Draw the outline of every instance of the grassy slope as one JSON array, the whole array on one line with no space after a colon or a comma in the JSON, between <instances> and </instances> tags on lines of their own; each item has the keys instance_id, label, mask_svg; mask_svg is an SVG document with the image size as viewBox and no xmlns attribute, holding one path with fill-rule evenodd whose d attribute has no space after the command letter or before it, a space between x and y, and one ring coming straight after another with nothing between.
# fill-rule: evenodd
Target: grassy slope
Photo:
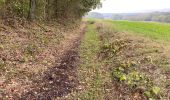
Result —
<instances>
[{"instance_id":1,"label":"grassy slope","mask_svg":"<svg viewBox=\"0 0 170 100\"><path fill-rule=\"evenodd\" d=\"M80 80L82 83L83 91L77 94L77 98L84 100L84 99L89 100L102 100L106 99L111 100L118 99L116 100L131 98L129 99L142 100L150 99L157 100L170 98L168 97L169 85L170 81L168 79L170 69L169 67L170 63L164 54L164 52L160 46L152 40L139 36L129 33L132 32L138 34L145 35L145 32L150 32L147 36L151 38L156 37L157 40L166 39L161 34L152 32L152 27L146 26L145 22L118 22L108 21L112 23L111 24L105 21L97 21L93 24L92 20L88 21L91 23L88 27L88 31L86 32L85 37L80 47L81 63L79 71ZM136 26L144 27L143 31L139 29L133 29L132 26ZM162 28L157 22L159 29L166 29L163 24ZM126 24L124 23L130 23L130 25ZM149 23L154 25L156 23ZM169 26L165 24L166 28ZM160 36L159 35L163 37L157 38Z\"/></svg>"},{"instance_id":2,"label":"grassy slope","mask_svg":"<svg viewBox=\"0 0 170 100\"><path fill-rule=\"evenodd\" d=\"M113 26L120 31L124 31L133 32L133 33L142 35L153 39L166 41L170 41L170 24L161 23L151 22L141 22L125 21L106 21L113 24L111 25L115 25Z\"/></svg>"},{"instance_id":3,"label":"grassy slope","mask_svg":"<svg viewBox=\"0 0 170 100\"><path fill-rule=\"evenodd\" d=\"M73 94L76 99L85 100L112 100L116 99L118 100L130 98L130 99L145 100L144 93L148 98L157 100L161 98L166 100L170 89L169 85L170 81L168 80L170 69L169 67L170 63L163 54L163 50L158 45L154 43L150 40L145 40L145 38L137 37L129 32L142 35L159 40L164 40L169 41L169 37L166 37L159 33L164 32L168 35L168 24L150 23L145 24L145 22L125 22L114 21L100 22L91 23L94 21L91 20L84 38L81 44L79 49L81 62L78 71L78 77L80 81L80 86L77 88L83 91ZM36 25L33 30L31 29L27 29L21 30L12 35L3 35L7 32L0 33L1 37L0 38L0 55L3 55L0 59L0 77L5 85L0 83L0 93L16 91L15 86L20 87L26 84L32 79L36 80L35 75L44 70L42 66L52 67L52 62L56 57L50 56L57 48L53 46L59 44L62 34L60 36L56 36L55 32L60 32L60 30L54 30L52 26L48 33ZM160 32L151 31L154 26L159 27ZM51 35L55 35L53 39L50 38ZM11 55L5 59L5 55ZM9 88L9 91L4 89ZM22 56L15 56L15 54ZM49 25L44 27L50 27ZM11 30L12 33L15 30ZM48 42L49 40L54 42ZM29 71L25 71L26 68ZM17 78L21 80L19 82ZM22 87L21 90L25 90ZM24 34L19 34L21 32ZM12 38L17 37L19 38ZM21 46L26 45L23 47Z\"/></svg>"}]
</instances>

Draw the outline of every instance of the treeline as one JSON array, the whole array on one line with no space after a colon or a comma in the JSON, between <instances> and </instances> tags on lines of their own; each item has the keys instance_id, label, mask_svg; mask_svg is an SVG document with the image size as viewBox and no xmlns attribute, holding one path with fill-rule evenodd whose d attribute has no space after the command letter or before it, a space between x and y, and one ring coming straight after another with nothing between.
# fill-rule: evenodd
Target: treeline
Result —
<instances>
[{"instance_id":1,"label":"treeline","mask_svg":"<svg viewBox=\"0 0 170 100\"><path fill-rule=\"evenodd\" d=\"M85 15L85 18L91 18L104 19L104 17L102 13L93 12L89 12L89 13Z\"/></svg>"},{"instance_id":2,"label":"treeline","mask_svg":"<svg viewBox=\"0 0 170 100\"><path fill-rule=\"evenodd\" d=\"M140 21L152 21L161 22L165 22L170 23L170 12L155 12L151 13L139 13L125 14L113 14L112 18L110 19L117 20L125 20Z\"/></svg>"},{"instance_id":3,"label":"treeline","mask_svg":"<svg viewBox=\"0 0 170 100\"><path fill-rule=\"evenodd\" d=\"M97 7L101 5L100 0L0 0L0 17L5 20L14 19L24 19L29 21L38 20L42 20L47 21L51 20L64 21L75 21L73 20L81 19L84 14Z\"/></svg>"},{"instance_id":4,"label":"treeline","mask_svg":"<svg viewBox=\"0 0 170 100\"><path fill-rule=\"evenodd\" d=\"M125 20L138 21L150 21L163 22L170 23L170 11L168 12L160 12L144 13L114 13L116 14L112 13L102 13L94 12L90 12L84 17L88 18L91 18L104 19L121 20Z\"/></svg>"}]
</instances>

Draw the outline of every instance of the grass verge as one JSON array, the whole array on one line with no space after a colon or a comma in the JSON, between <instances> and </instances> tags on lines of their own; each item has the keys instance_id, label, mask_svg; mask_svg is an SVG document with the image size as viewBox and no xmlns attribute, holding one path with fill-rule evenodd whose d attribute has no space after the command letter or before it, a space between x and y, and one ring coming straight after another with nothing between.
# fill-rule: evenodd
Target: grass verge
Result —
<instances>
[{"instance_id":1,"label":"grass verge","mask_svg":"<svg viewBox=\"0 0 170 100\"><path fill-rule=\"evenodd\" d=\"M146 40L145 38L141 37L132 36L130 33L129 35L127 30L126 32L114 31L115 27L109 26L110 24L104 22L102 23L97 23L97 28L96 28L100 36L100 38L102 42L100 53L100 57L102 61L105 60L109 61L109 64L106 64L110 67L112 75L111 77L113 80L114 86L112 87L118 87L112 90L113 91L118 91L117 95L118 93L117 99L125 99L129 98L131 100L148 100L146 99L153 100L165 100L169 98L169 94L168 91L170 90L168 85L169 81L167 73L170 70L165 68L165 67L170 65L169 61L162 52L163 52L161 48L151 40ZM118 30L117 27L116 30Z\"/></svg>"},{"instance_id":2,"label":"grass verge","mask_svg":"<svg viewBox=\"0 0 170 100\"><path fill-rule=\"evenodd\" d=\"M99 62L97 56L98 53L100 48L100 42L98 38L98 36L95 29L94 24L93 22L90 22L88 27L88 31L87 31L83 40L80 47L80 51L81 63L79 70L79 75L78 73L79 79L81 83L84 88L82 92L78 93L78 99L83 100L103 100L104 96L105 95L103 95L105 91L104 87L104 83L107 77L105 73L103 72L102 67L102 62Z\"/></svg>"}]
</instances>

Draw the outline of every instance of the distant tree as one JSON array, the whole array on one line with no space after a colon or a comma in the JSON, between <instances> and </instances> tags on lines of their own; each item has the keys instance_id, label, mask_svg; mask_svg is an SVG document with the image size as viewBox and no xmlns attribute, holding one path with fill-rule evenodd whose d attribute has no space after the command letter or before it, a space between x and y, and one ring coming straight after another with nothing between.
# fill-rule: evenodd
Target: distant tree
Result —
<instances>
[{"instance_id":1,"label":"distant tree","mask_svg":"<svg viewBox=\"0 0 170 100\"><path fill-rule=\"evenodd\" d=\"M117 14L113 14L112 19L115 20L122 20L123 16L122 18L122 15Z\"/></svg>"},{"instance_id":2,"label":"distant tree","mask_svg":"<svg viewBox=\"0 0 170 100\"><path fill-rule=\"evenodd\" d=\"M84 17L89 18L93 18L100 19L104 19L104 16L100 13L95 12L91 12L89 13Z\"/></svg>"}]
</instances>

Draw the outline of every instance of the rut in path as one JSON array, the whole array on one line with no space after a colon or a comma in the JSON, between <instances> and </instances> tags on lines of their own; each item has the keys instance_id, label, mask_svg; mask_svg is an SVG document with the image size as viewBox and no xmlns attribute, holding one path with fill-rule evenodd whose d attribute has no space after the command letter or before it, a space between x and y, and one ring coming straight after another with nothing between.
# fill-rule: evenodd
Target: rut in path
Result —
<instances>
[{"instance_id":1,"label":"rut in path","mask_svg":"<svg viewBox=\"0 0 170 100\"><path fill-rule=\"evenodd\" d=\"M56 66L48 70L43 74L41 79L35 81L34 83L35 83L31 88L31 90L21 95L21 99L26 100L34 100L32 99L41 100L52 100L56 98L57 97L62 97L67 95L73 91L74 90L75 90L79 83L77 79L76 71L77 63L79 58L78 53L78 47L79 45L84 32L85 32L85 25L83 25L80 30L80 34L74 34L65 39L65 41L60 44L59 47L60 50L58 52L59 57L56 62L57 63Z\"/></svg>"}]
</instances>

